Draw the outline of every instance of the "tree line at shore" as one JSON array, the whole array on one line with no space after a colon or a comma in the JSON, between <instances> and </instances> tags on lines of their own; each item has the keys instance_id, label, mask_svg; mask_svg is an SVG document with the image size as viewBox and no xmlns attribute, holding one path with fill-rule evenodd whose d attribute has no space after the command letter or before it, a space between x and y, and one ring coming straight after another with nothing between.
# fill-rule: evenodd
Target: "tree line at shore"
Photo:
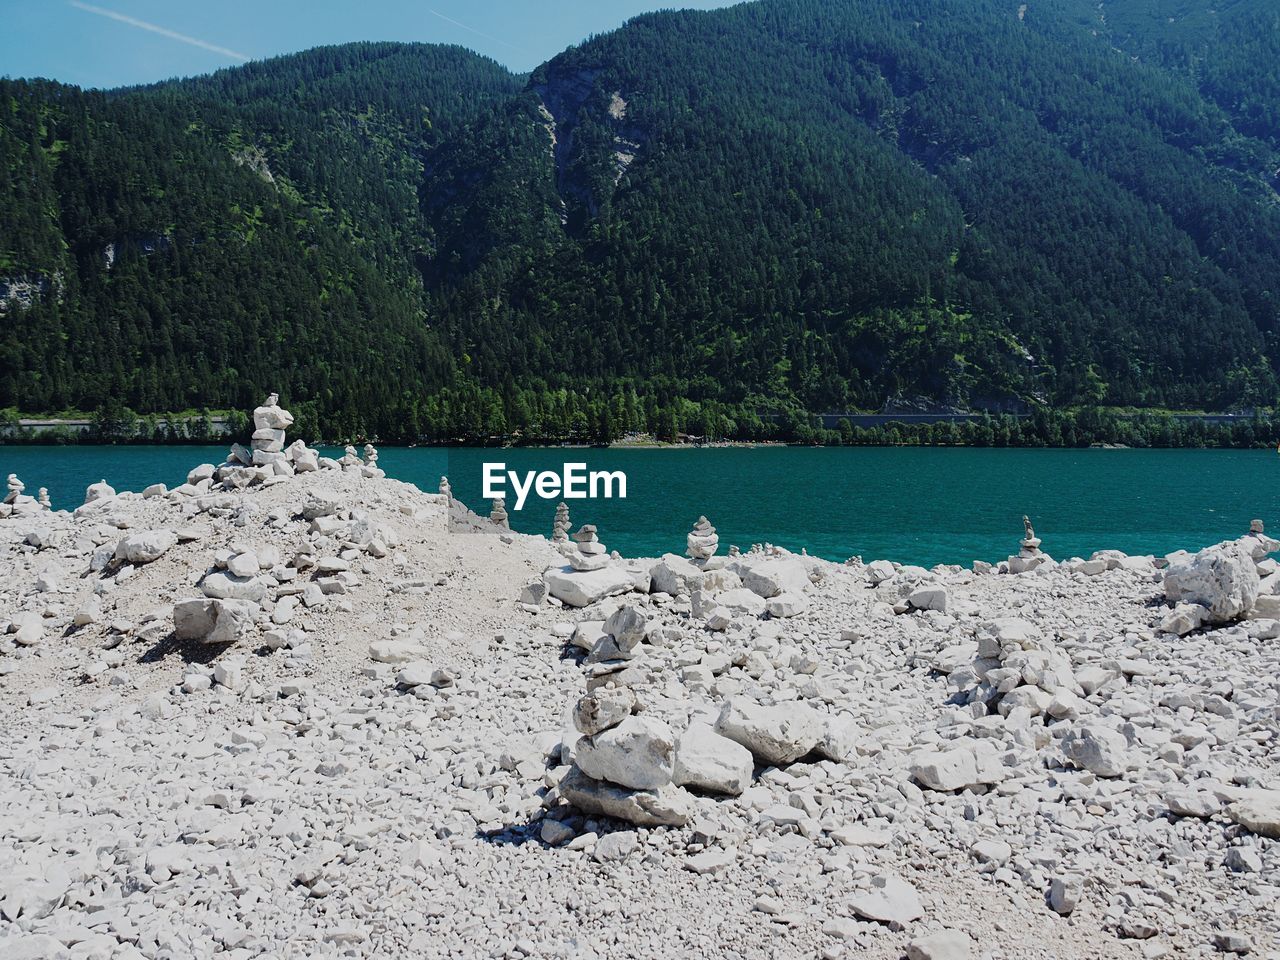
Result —
<instances>
[{"instance_id":1,"label":"tree line at shore","mask_svg":"<svg viewBox=\"0 0 1280 960\"><path fill-rule=\"evenodd\" d=\"M848 418L837 418L834 428L822 425L831 419L796 410L747 410L716 404L646 402L631 392L603 401L563 394L521 398L509 415L500 398L493 398L467 416L467 429L459 429L457 420L432 421L438 401L430 397L420 418L383 433L344 432L320 414L314 401L289 404L296 417L292 433L314 443L374 442L400 444L491 446L577 444L602 445L644 437L663 443L779 442L804 445L859 446L1083 447L1098 445L1169 448L1246 448L1275 446L1280 438L1280 416L1269 412L1227 421L1165 412L1128 413L1094 407L1067 410L1039 409L1026 416L999 414L933 422L890 421L872 426L857 426ZM36 444L110 443L205 444L248 440L253 425L245 412L139 415L116 400L96 410L82 427L23 428L15 409L0 410L0 442Z\"/></svg>"}]
</instances>

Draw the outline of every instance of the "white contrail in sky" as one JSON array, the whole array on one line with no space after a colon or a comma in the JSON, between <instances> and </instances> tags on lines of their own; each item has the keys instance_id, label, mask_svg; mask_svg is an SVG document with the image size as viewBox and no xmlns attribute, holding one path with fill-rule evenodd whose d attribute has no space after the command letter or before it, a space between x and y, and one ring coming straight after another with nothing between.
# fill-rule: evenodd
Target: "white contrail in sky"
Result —
<instances>
[{"instance_id":1,"label":"white contrail in sky","mask_svg":"<svg viewBox=\"0 0 1280 960\"><path fill-rule=\"evenodd\" d=\"M522 53L526 52L521 48L506 41L483 32L458 21L443 14L433 9L428 8L428 12L445 21L463 29Z\"/></svg>"},{"instance_id":2,"label":"white contrail in sky","mask_svg":"<svg viewBox=\"0 0 1280 960\"><path fill-rule=\"evenodd\" d=\"M126 24L242 62L250 60L250 57L236 51L220 46L114 11L84 3L79 0L69 0L69 4L74 8Z\"/></svg>"}]
</instances>

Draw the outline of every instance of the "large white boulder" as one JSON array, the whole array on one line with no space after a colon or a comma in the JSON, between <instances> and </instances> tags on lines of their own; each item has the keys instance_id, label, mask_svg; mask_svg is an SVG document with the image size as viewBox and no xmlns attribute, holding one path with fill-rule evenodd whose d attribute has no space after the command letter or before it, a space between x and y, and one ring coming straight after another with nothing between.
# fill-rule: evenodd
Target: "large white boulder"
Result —
<instances>
[{"instance_id":1,"label":"large white boulder","mask_svg":"<svg viewBox=\"0 0 1280 960\"><path fill-rule=\"evenodd\" d=\"M34 646L44 639L45 633L43 618L37 611L25 611L17 615L10 624L10 628L13 632L15 642L23 646Z\"/></svg>"},{"instance_id":2,"label":"large white boulder","mask_svg":"<svg viewBox=\"0 0 1280 960\"><path fill-rule=\"evenodd\" d=\"M579 768L589 777L634 789L655 789L672 782L675 759L675 738L667 724L654 718L633 715L614 726L578 742L575 755Z\"/></svg>"},{"instance_id":3,"label":"large white boulder","mask_svg":"<svg viewBox=\"0 0 1280 960\"><path fill-rule=\"evenodd\" d=\"M1119 731L1097 724L1084 724L1076 728L1063 740L1063 752L1072 763L1099 776L1108 777L1119 777L1132 765L1128 741Z\"/></svg>"},{"instance_id":4,"label":"large white boulder","mask_svg":"<svg viewBox=\"0 0 1280 960\"><path fill-rule=\"evenodd\" d=\"M745 747L762 763L779 766L794 762L812 751L823 738L825 727L822 716L806 706L796 703L767 707L741 696L729 698L724 704L715 725L716 731Z\"/></svg>"},{"instance_id":5,"label":"large white boulder","mask_svg":"<svg viewBox=\"0 0 1280 960\"><path fill-rule=\"evenodd\" d=\"M906 945L906 960L971 960L974 956L972 938L962 930L944 929L914 939Z\"/></svg>"},{"instance_id":6,"label":"large white boulder","mask_svg":"<svg viewBox=\"0 0 1280 960\"><path fill-rule=\"evenodd\" d=\"M1280 790L1264 790L1260 789L1251 791L1231 804L1227 809L1228 816L1234 821L1257 835L1280 840Z\"/></svg>"},{"instance_id":7,"label":"large white boulder","mask_svg":"<svg viewBox=\"0 0 1280 960\"><path fill-rule=\"evenodd\" d=\"M1169 565L1164 580L1166 598L1172 603L1190 603L1202 605L1209 613L1209 622L1220 623L1238 618L1252 608L1259 594L1259 578L1254 561L1249 551L1236 541L1204 549L1190 558Z\"/></svg>"},{"instance_id":8,"label":"large white boulder","mask_svg":"<svg viewBox=\"0 0 1280 960\"><path fill-rule=\"evenodd\" d=\"M109 499L116 496L116 491L108 484L104 480L90 485L86 489L86 493L84 501L86 505L100 500Z\"/></svg>"},{"instance_id":9,"label":"large white boulder","mask_svg":"<svg viewBox=\"0 0 1280 960\"><path fill-rule=\"evenodd\" d=\"M227 571L215 570L207 575L200 583L200 587L205 596L216 599L229 599L260 602L266 597L266 585L259 577L239 577Z\"/></svg>"},{"instance_id":10,"label":"large white boulder","mask_svg":"<svg viewBox=\"0 0 1280 960\"><path fill-rule=\"evenodd\" d=\"M907 602L913 608L919 610L931 610L945 613L948 607L949 597L947 589L939 584L925 584L918 587L908 595Z\"/></svg>"},{"instance_id":11,"label":"large white boulder","mask_svg":"<svg viewBox=\"0 0 1280 960\"><path fill-rule=\"evenodd\" d=\"M894 874L884 873L872 878L870 888L853 893L848 902L848 907L858 916L883 923L903 925L924 915L924 910L916 890L911 884Z\"/></svg>"},{"instance_id":12,"label":"large white boulder","mask_svg":"<svg viewBox=\"0 0 1280 960\"><path fill-rule=\"evenodd\" d=\"M252 629L258 609L256 603L232 599L191 598L177 602L174 607L175 636L180 640L191 640L209 644L227 644L234 643L245 637Z\"/></svg>"},{"instance_id":13,"label":"large white boulder","mask_svg":"<svg viewBox=\"0 0 1280 960\"><path fill-rule=\"evenodd\" d=\"M1006 779L1007 775L998 755L998 749L991 741L970 739L944 750L925 751L916 755L910 767L910 776L922 785L936 791L955 791L996 784Z\"/></svg>"},{"instance_id":14,"label":"large white boulder","mask_svg":"<svg viewBox=\"0 0 1280 960\"><path fill-rule=\"evenodd\" d=\"M650 568L651 590L672 595L689 594L703 586L706 574L702 569L683 557L668 553Z\"/></svg>"},{"instance_id":15,"label":"large white boulder","mask_svg":"<svg viewBox=\"0 0 1280 960\"><path fill-rule=\"evenodd\" d=\"M550 594L569 606L582 607L588 606L606 597L628 592L633 589L633 580L624 568L614 565L591 571L578 571L567 565L563 567L550 569L543 575Z\"/></svg>"},{"instance_id":16,"label":"large white boulder","mask_svg":"<svg viewBox=\"0 0 1280 960\"><path fill-rule=\"evenodd\" d=\"M726 609L731 615L757 617L764 613L766 609L766 601L756 593L744 587L724 591L714 597L715 605Z\"/></svg>"},{"instance_id":17,"label":"large white boulder","mask_svg":"<svg viewBox=\"0 0 1280 960\"><path fill-rule=\"evenodd\" d=\"M761 558L747 557L738 561L733 568L740 576L745 587L767 600L785 592L802 592L810 586L809 576L802 562L790 557L771 557Z\"/></svg>"},{"instance_id":18,"label":"large white boulder","mask_svg":"<svg viewBox=\"0 0 1280 960\"><path fill-rule=\"evenodd\" d=\"M809 599L801 592L784 592L765 601L767 613L774 618L788 618L800 615L808 611L809 607Z\"/></svg>"},{"instance_id":19,"label":"large white boulder","mask_svg":"<svg viewBox=\"0 0 1280 960\"><path fill-rule=\"evenodd\" d=\"M677 748L673 780L676 784L736 796L741 794L750 785L754 766L752 754L746 747L719 734L707 723L693 722L682 735Z\"/></svg>"}]
</instances>

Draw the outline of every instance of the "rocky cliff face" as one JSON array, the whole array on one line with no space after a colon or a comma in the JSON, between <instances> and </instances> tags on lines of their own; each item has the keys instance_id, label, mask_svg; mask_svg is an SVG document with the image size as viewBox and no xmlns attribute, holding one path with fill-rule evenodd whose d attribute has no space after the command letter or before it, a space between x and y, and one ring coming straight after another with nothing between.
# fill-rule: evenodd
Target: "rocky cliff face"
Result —
<instances>
[{"instance_id":1,"label":"rocky cliff face","mask_svg":"<svg viewBox=\"0 0 1280 960\"><path fill-rule=\"evenodd\" d=\"M641 129L627 122L628 103L620 90L609 89L601 68L549 72L545 81L531 84L530 89L538 98L546 115L555 172L556 189L568 209L579 208L588 218L597 216L603 203L610 199L640 152L646 137Z\"/></svg>"}]
</instances>

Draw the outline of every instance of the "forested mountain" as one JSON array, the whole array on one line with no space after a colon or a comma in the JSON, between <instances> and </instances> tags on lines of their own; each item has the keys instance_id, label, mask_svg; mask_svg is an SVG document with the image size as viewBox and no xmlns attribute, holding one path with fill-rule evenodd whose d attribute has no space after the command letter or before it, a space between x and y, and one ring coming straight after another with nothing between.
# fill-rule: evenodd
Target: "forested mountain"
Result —
<instances>
[{"instance_id":1,"label":"forested mountain","mask_svg":"<svg viewBox=\"0 0 1280 960\"><path fill-rule=\"evenodd\" d=\"M1280 12L1267 0L762 0L716 11L651 13L566 51L524 77L459 48L385 43L325 48L154 87L94 93L44 81L0 81L0 407L93 409L116 397L138 411L249 405L275 387L325 435L604 437L625 429L757 435L804 412L876 408L904 399L986 410L1096 404L1221 409L1275 404L1280 353Z\"/></svg>"}]
</instances>

